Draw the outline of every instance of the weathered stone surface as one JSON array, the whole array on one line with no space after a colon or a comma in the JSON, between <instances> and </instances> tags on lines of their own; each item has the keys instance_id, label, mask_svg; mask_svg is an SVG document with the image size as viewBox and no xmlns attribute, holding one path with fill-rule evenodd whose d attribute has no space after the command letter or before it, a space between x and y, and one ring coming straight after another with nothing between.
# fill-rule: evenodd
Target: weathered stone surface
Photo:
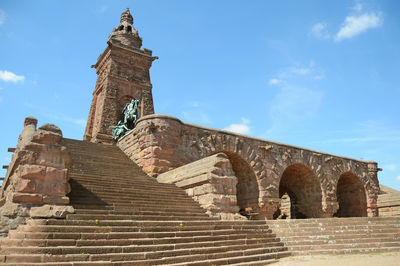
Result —
<instances>
[{"instance_id":1,"label":"weathered stone surface","mask_svg":"<svg viewBox=\"0 0 400 266\"><path fill-rule=\"evenodd\" d=\"M45 204L45 205L38 207L32 207L30 210L30 217L35 218L65 218L67 214L70 214L75 212L74 208L71 206L62 206Z\"/></svg>"},{"instance_id":2,"label":"weathered stone surface","mask_svg":"<svg viewBox=\"0 0 400 266\"><path fill-rule=\"evenodd\" d=\"M66 196L71 190L68 180L67 170L71 163L69 155L65 147L61 146L62 132L57 126L51 124L47 124L35 130L37 120L29 117L25 121L25 127L19 138L19 142L13 156L4 184L1 189L1 200L4 211L0 211L0 216L7 217L2 220L7 220L7 226L5 226L3 232L13 229L19 224L24 222L29 215L29 211L32 206L36 207L43 204L64 205L69 204L69 198Z\"/></svg>"},{"instance_id":3,"label":"weathered stone surface","mask_svg":"<svg viewBox=\"0 0 400 266\"><path fill-rule=\"evenodd\" d=\"M236 191L237 178L234 175L228 156L222 152L199 160L159 175L156 179L162 183L172 183L184 189L188 195L193 197L207 212L209 215L218 217L222 219L247 219L239 214L239 207L237 206Z\"/></svg>"},{"instance_id":4,"label":"weathered stone surface","mask_svg":"<svg viewBox=\"0 0 400 266\"><path fill-rule=\"evenodd\" d=\"M229 158L234 174L237 178L237 204L240 209L250 207L259 213L259 217L272 218L280 204L280 197L291 191L296 190L292 199L292 205L298 210L298 215L308 217L333 217L341 206L352 204L348 199L338 203L338 195L343 192L338 191L338 183L341 176L346 173L351 173L361 182L361 189L365 191L366 197L365 203L368 216L378 216L376 202L379 185L376 172L377 167L375 162L368 162L337 156L279 143L245 136L228 132L184 123L173 117L162 115L150 115L140 119L135 129L130 132L118 141L117 145L136 163L148 174L155 177L179 167L220 152L225 153Z\"/></svg>"},{"instance_id":5,"label":"weathered stone surface","mask_svg":"<svg viewBox=\"0 0 400 266\"><path fill-rule=\"evenodd\" d=\"M17 203L22 203L35 204L39 204L43 202L43 195L39 194L23 193L14 193L12 197L12 202Z\"/></svg>"}]
</instances>

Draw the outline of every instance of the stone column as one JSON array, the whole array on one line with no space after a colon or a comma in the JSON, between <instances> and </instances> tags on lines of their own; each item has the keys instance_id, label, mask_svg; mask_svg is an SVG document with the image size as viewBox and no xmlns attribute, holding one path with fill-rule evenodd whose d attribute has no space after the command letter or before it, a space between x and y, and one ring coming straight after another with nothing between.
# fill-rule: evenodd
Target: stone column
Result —
<instances>
[{"instance_id":1,"label":"stone column","mask_svg":"<svg viewBox=\"0 0 400 266\"><path fill-rule=\"evenodd\" d=\"M379 216L379 211L377 202L378 198L379 188L379 183L377 173L378 171L377 162L371 161L369 162L368 163L368 171L367 175L368 177L368 181L366 185L367 201L367 213L368 217L375 217Z\"/></svg>"},{"instance_id":2,"label":"stone column","mask_svg":"<svg viewBox=\"0 0 400 266\"><path fill-rule=\"evenodd\" d=\"M16 151L14 153L5 178L1 193L0 207L0 235L6 235L8 231L14 229L19 225L24 223L27 218L32 217L51 218L49 217L60 218L64 217L68 213L74 213L73 206L67 206L70 199L66 196L70 191L67 172L71 162L69 155L65 147L61 145L62 135L61 131L57 126L50 124L46 124L36 130L37 119L31 117L27 117L24 124L25 126L20 136Z\"/></svg>"}]
</instances>

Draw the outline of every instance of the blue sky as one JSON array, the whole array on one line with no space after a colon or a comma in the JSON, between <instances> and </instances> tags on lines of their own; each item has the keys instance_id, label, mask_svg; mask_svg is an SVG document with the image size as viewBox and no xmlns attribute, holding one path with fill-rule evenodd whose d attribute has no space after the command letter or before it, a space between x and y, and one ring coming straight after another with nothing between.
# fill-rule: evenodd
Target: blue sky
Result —
<instances>
[{"instance_id":1,"label":"blue sky","mask_svg":"<svg viewBox=\"0 0 400 266\"><path fill-rule=\"evenodd\" d=\"M135 19L135 26L143 40L143 47L150 49L161 59L154 62L151 71L155 109L156 113L172 115L185 121L215 128L230 130L249 135L358 159L377 161L384 170L378 174L382 184L400 189L400 2L396 0L369 1L171 1L26 1L2 0L0 6L0 122L2 126L0 142L0 165L8 164L11 156L7 151L7 147L15 147L26 116L32 115L39 119L39 124L54 123L62 129L65 137L82 139L96 79L95 71L90 67L105 48L108 36L119 23L120 13L129 7ZM5 171L1 170L0 176L5 176Z\"/></svg>"}]
</instances>

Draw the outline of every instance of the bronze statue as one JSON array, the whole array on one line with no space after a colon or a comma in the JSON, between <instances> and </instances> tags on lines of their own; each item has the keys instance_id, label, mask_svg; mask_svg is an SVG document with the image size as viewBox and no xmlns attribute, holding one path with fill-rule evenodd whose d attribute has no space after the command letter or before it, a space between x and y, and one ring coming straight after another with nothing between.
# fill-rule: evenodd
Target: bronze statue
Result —
<instances>
[{"instance_id":1,"label":"bronze statue","mask_svg":"<svg viewBox=\"0 0 400 266\"><path fill-rule=\"evenodd\" d=\"M131 102L127 103L125 106L123 110L124 118L124 123L128 128L133 129L136 125L136 123L139 118L139 100L132 99Z\"/></svg>"},{"instance_id":2,"label":"bronze statue","mask_svg":"<svg viewBox=\"0 0 400 266\"><path fill-rule=\"evenodd\" d=\"M124 118L122 123L121 119L116 126L109 126L112 130L112 134L114 141L116 141L123 136L129 131L135 128L137 121L139 118L139 104L140 100L138 100L132 99L131 102L127 103L123 109L122 114L123 112Z\"/></svg>"}]
</instances>

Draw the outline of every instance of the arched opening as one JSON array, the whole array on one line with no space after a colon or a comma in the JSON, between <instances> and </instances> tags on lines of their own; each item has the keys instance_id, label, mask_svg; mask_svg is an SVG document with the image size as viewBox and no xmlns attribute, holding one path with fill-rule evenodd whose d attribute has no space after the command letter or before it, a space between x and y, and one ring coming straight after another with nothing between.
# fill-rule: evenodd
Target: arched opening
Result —
<instances>
[{"instance_id":1,"label":"arched opening","mask_svg":"<svg viewBox=\"0 0 400 266\"><path fill-rule=\"evenodd\" d=\"M359 178L354 174L350 172L346 172L340 176L337 186L337 200L339 204L339 210L333 215L336 217L367 217L367 211L365 190Z\"/></svg>"},{"instance_id":2,"label":"arched opening","mask_svg":"<svg viewBox=\"0 0 400 266\"><path fill-rule=\"evenodd\" d=\"M130 26L127 27L127 32L132 32L132 27Z\"/></svg>"},{"instance_id":3,"label":"arched opening","mask_svg":"<svg viewBox=\"0 0 400 266\"><path fill-rule=\"evenodd\" d=\"M285 169L282 175L279 186L279 196L281 199L281 206L274 215L274 218L283 218L283 214L287 220L287 217L288 210L290 210L290 219L314 218L319 217L322 209L322 194L319 182L317 178L311 170L302 164L293 164Z\"/></svg>"},{"instance_id":4,"label":"arched opening","mask_svg":"<svg viewBox=\"0 0 400 266\"><path fill-rule=\"evenodd\" d=\"M237 194L237 203L241 211L242 212L250 208L253 212L257 212L258 208L258 204L259 192L258 184L256 176L250 165L242 158L238 155L234 153L230 152L225 152L229 158L234 172L237 178L238 182L236 186Z\"/></svg>"}]
</instances>

